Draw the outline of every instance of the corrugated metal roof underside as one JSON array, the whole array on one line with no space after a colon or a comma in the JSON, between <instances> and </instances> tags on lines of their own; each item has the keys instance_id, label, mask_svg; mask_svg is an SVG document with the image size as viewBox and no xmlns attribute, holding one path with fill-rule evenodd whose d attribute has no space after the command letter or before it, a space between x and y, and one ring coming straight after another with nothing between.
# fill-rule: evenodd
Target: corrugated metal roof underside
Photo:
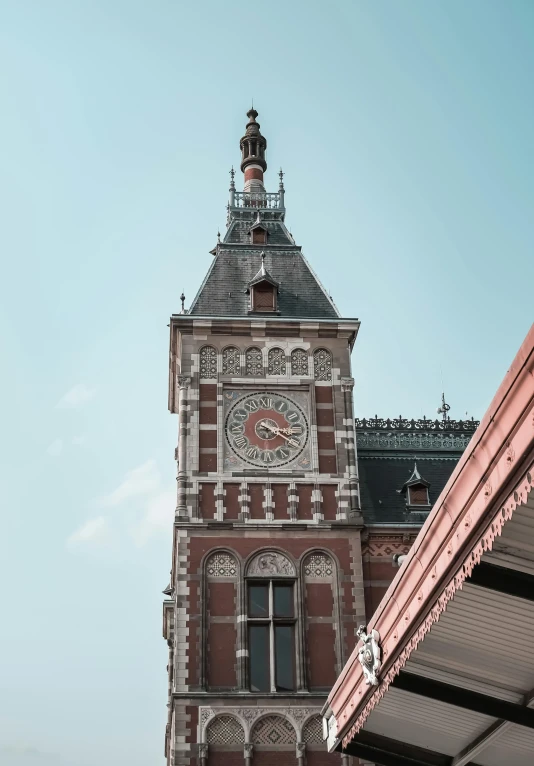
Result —
<instances>
[{"instance_id":1,"label":"corrugated metal roof underside","mask_svg":"<svg viewBox=\"0 0 534 766\"><path fill-rule=\"evenodd\" d=\"M410 657L403 671L458 687L458 704L462 701L462 688L517 704L531 698L534 690L534 601L510 595L472 583L468 580L449 603L446 609ZM443 703L391 686L368 718L363 729L401 742L427 748L451 756L458 756L463 749L470 748L478 737L483 735L484 742L469 759L480 766L532 766L534 762L534 730L502 721L497 723L498 729L486 740L487 730L496 720L462 707ZM504 527L502 536L495 541L494 550L483 557L483 561L534 575L534 490L524 505L518 506L511 520Z\"/></svg>"},{"instance_id":2,"label":"corrugated metal roof underside","mask_svg":"<svg viewBox=\"0 0 534 766\"><path fill-rule=\"evenodd\" d=\"M457 754L496 720L492 718L391 687L368 719L364 728L367 731L421 747L425 747L452 756Z\"/></svg>"},{"instance_id":3,"label":"corrugated metal roof underside","mask_svg":"<svg viewBox=\"0 0 534 766\"><path fill-rule=\"evenodd\" d=\"M492 552L485 554L482 560L497 565L510 567L515 570L534 575L534 498L531 492L526 505L517 507L511 520L504 526L502 535L496 539Z\"/></svg>"},{"instance_id":4,"label":"corrugated metal roof underside","mask_svg":"<svg viewBox=\"0 0 534 766\"><path fill-rule=\"evenodd\" d=\"M507 693L524 694L534 687L534 603L466 583L449 604L445 612L413 654L411 660L426 667L428 676L435 677L431 669L445 671L449 678L447 682L480 691L489 685L494 696L506 697ZM503 694L498 694L499 689L503 689Z\"/></svg>"},{"instance_id":5,"label":"corrugated metal roof underside","mask_svg":"<svg viewBox=\"0 0 534 766\"><path fill-rule=\"evenodd\" d=\"M531 766L534 762L534 731L521 726L510 725L494 742L474 758L475 762L481 766Z\"/></svg>"}]
</instances>

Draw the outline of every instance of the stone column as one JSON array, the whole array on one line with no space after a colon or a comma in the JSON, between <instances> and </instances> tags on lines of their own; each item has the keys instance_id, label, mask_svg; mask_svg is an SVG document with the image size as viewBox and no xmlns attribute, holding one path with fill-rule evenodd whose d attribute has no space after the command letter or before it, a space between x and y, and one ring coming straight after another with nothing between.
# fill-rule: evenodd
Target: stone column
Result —
<instances>
[{"instance_id":1,"label":"stone column","mask_svg":"<svg viewBox=\"0 0 534 766\"><path fill-rule=\"evenodd\" d=\"M188 397L187 392L191 382L191 378L187 376L178 375L179 393L179 406L178 410L179 418L178 451L177 495L177 504L176 513L179 518L186 519L188 515L187 510L187 433L188 425L187 421L188 401Z\"/></svg>"},{"instance_id":2,"label":"stone column","mask_svg":"<svg viewBox=\"0 0 534 766\"><path fill-rule=\"evenodd\" d=\"M306 743L298 742L296 744L296 754L297 762L298 766L304 766L305 750L306 749L305 744Z\"/></svg>"},{"instance_id":3,"label":"stone column","mask_svg":"<svg viewBox=\"0 0 534 766\"><path fill-rule=\"evenodd\" d=\"M207 766L208 754L208 745L204 743L198 744L198 751L200 766Z\"/></svg>"},{"instance_id":4,"label":"stone column","mask_svg":"<svg viewBox=\"0 0 534 766\"><path fill-rule=\"evenodd\" d=\"M253 753L253 744L249 743L245 743L244 748L244 756L245 766L251 766L252 759Z\"/></svg>"},{"instance_id":5,"label":"stone column","mask_svg":"<svg viewBox=\"0 0 534 766\"><path fill-rule=\"evenodd\" d=\"M353 401L352 392L354 385L354 379L347 377L341 377L341 387L344 397L344 413L345 411L344 423L346 431L346 444L347 460L349 479L349 510L348 512L349 520L353 520L360 515L359 483L356 460L356 444L353 415Z\"/></svg>"}]
</instances>

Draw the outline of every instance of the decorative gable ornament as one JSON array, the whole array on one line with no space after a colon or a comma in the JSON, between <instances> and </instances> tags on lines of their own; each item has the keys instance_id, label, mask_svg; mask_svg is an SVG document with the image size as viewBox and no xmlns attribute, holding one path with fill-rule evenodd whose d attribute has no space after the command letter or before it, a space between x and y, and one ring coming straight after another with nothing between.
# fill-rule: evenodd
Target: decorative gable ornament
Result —
<instances>
[{"instance_id":1,"label":"decorative gable ornament","mask_svg":"<svg viewBox=\"0 0 534 766\"><path fill-rule=\"evenodd\" d=\"M363 670L367 686L368 685L378 686L379 682L377 675L381 667L381 661L382 653L379 645L380 637L379 632L374 629L368 634L366 626L362 625L357 629L357 635L362 642L362 645L358 653L358 658Z\"/></svg>"}]
</instances>

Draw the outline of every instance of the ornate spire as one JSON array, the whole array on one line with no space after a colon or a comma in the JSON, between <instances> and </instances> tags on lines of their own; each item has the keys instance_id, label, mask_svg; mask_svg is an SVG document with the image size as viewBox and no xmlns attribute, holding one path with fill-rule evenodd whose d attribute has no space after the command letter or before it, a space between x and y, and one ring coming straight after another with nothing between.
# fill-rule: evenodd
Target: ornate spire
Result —
<instances>
[{"instance_id":1,"label":"ornate spire","mask_svg":"<svg viewBox=\"0 0 534 766\"><path fill-rule=\"evenodd\" d=\"M245 134L240 141L240 145L242 156L241 165L241 169L245 176L244 191L249 191L264 192L263 174L267 168L265 157L267 142L260 132L260 125L256 121L258 113L253 107L246 113L249 120L246 126Z\"/></svg>"}]
</instances>

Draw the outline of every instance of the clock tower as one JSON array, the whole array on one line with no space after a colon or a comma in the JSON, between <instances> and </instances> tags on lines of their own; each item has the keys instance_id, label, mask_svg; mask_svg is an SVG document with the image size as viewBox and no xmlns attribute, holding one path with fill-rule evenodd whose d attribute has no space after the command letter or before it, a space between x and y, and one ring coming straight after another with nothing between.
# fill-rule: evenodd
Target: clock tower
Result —
<instances>
[{"instance_id":1,"label":"clock tower","mask_svg":"<svg viewBox=\"0 0 534 766\"><path fill-rule=\"evenodd\" d=\"M237 191L232 169L226 232L213 249L207 274L189 309L170 318L169 410L179 416L177 495L171 578L164 604L164 633L169 649L168 720L165 751L169 766L268 766L281 761L299 766L338 762L349 757L324 752L320 712L330 690L357 641L356 629L365 619L360 533L362 529L354 429L350 354L359 329L358 319L342 318L286 226L284 177L281 170L278 191L268 192L264 185L267 143L252 108L240 146L243 191Z\"/></svg>"}]
</instances>

